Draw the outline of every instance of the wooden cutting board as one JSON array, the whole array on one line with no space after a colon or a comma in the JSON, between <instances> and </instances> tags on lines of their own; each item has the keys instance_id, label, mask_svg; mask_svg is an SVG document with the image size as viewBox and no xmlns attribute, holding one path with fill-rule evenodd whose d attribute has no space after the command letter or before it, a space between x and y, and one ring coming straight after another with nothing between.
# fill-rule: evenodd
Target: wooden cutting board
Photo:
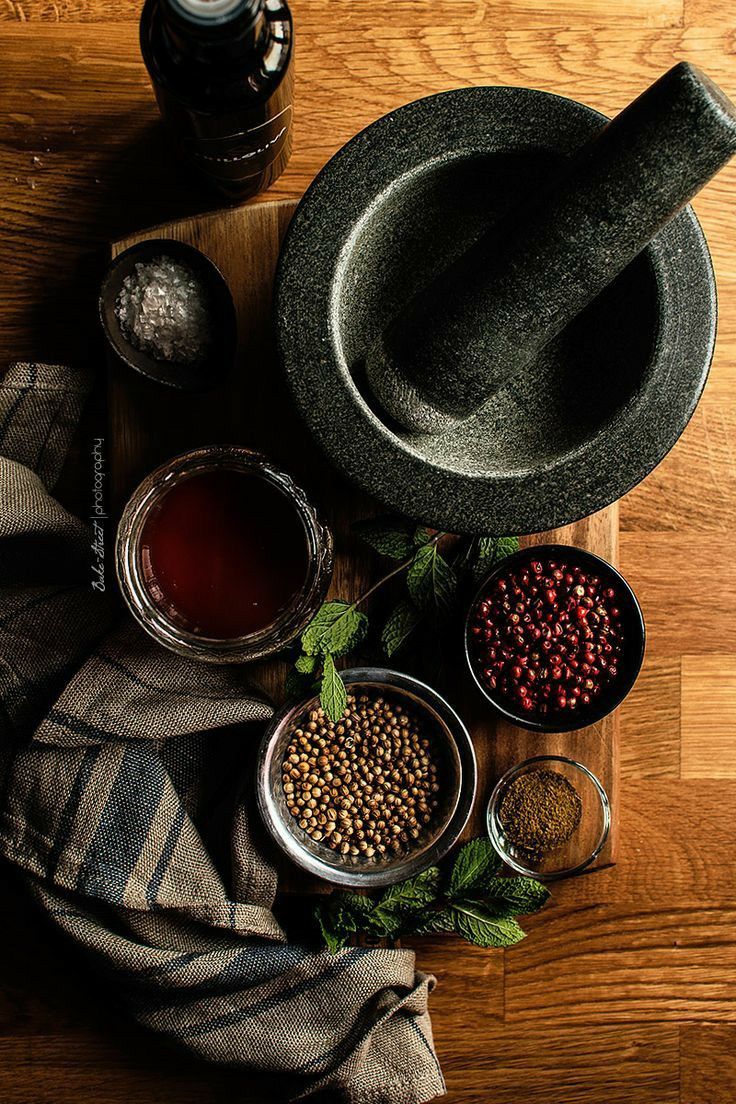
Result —
<instances>
[{"instance_id":1,"label":"wooden cutting board","mask_svg":"<svg viewBox=\"0 0 736 1104\"><path fill-rule=\"evenodd\" d=\"M113 504L118 511L139 480L157 464L184 450L210 443L232 443L258 447L289 468L323 508L335 534L337 555L331 595L349 599L359 596L383 569L377 557L359 544L349 530L352 521L376 512L376 504L337 474L322 457L294 413L275 358L270 309L272 282L281 241L296 205L292 200L261 202L160 226L113 243L113 257L137 241L157 237L180 239L199 248L215 262L228 281L236 303L239 332L237 366L226 386L204 395L180 394L146 381L116 361L109 369L110 464ZM613 811L613 831L594 868L613 864L616 847L618 784L618 723L616 715L580 732L558 735L532 734L496 719L461 664L447 695L468 726L474 741L479 767L479 786L475 811L465 837L484 833L484 809L494 782L510 765L533 754L564 753L584 762L600 779L610 795ZM522 541L527 544L551 539L584 547L616 564L618 556L618 507L614 505L582 522ZM282 700L285 665L278 660L254 666L253 677L279 704ZM299 872L285 861L281 888L300 892L324 890L324 884Z\"/></svg>"}]
</instances>

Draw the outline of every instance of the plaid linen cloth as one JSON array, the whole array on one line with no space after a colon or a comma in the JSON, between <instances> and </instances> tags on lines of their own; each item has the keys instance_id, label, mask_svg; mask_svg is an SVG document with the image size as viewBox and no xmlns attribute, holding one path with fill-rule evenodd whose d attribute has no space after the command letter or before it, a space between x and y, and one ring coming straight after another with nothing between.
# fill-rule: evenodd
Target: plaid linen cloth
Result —
<instances>
[{"instance_id":1,"label":"plaid linen cloth","mask_svg":"<svg viewBox=\"0 0 736 1104\"><path fill-rule=\"evenodd\" d=\"M56 924L105 971L117 996L140 1022L207 1060L270 1073L274 1100L312 1097L370 1104L419 1104L445 1092L433 1045L426 999L435 979L417 972L410 951L355 948L333 955L289 942L272 912L277 876L258 839L259 825L250 808L248 759L259 734L252 726L269 718L272 707L247 686L242 668L197 664L160 649L91 584L90 531L51 497L89 386L82 373L51 365L15 364L0 383L0 853L24 871L31 890Z\"/></svg>"}]
</instances>

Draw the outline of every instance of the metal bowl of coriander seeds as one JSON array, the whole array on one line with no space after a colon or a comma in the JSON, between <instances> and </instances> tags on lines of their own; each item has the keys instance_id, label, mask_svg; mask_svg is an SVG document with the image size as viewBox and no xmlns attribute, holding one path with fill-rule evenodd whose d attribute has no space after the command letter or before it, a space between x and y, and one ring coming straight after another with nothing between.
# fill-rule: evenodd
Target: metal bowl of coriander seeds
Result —
<instances>
[{"instance_id":1,"label":"metal bowl of coriander seeds","mask_svg":"<svg viewBox=\"0 0 736 1104\"><path fill-rule=\"evenodd\" d=\"M266 827L277 844L295 864L326 881L343 886L384 887L411 877L440 861L459 838L472 810L477 784L477 767L471 738L459 716L435 690L411 676L381 668L353 668L341 673L348 692L348 706L338 722L329 721L316 698L286 706L272 719L260 746L256 775L258 806Z\"/></svg>"}]
</instances>

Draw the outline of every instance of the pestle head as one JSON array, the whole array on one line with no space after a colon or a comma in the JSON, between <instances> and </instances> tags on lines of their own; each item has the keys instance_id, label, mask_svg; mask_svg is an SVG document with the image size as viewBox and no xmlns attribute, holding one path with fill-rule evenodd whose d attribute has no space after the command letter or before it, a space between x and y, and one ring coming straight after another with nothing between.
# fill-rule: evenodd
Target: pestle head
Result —
<instances>
[{"instance_id":1,"label":"pestle head","mask_svg":"<svg viewBox=\"0 0 736 1104\"><path fill-rule=\"evenodd\" d=\"M513 211L483 235L469 250L413 297L373 344L366 358L366 376L374 396L390 416L413 433L440 433L472 414L511 377L519 373L645 248L655 234L736 154L736 108L720 88L694 66L684 62L673 67L606 126L572 158L564 170L531 205Z\"/></svg>"}]
</instances>

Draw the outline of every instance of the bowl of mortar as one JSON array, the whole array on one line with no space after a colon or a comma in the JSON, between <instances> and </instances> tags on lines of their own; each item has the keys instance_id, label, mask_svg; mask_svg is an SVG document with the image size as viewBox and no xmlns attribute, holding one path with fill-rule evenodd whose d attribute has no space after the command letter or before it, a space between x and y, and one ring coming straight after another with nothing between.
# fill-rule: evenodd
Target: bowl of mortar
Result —
<instances>
[{"instance_id":1,"label":"bowl of mortar","mask_svg":"<svg viewBox=\"0 0 736 1104\"><path fill-rule=\"evenodd\" d=\"M466 533L529 533L557 527L587 515L619 498L648 474L674 445L693 413L706 380L715 340L716 304L713 270L704 237L692 209L687 205L653 237L648 246L517 376L510 377L475 413L439 433L418 433L402 427L377 403L365 378L364 363L377 334L389 326L416 289L425 287L521 203L532 207L547 183L608 122L603 114L572 100L527 88L475 87L437 94L404 106L367 127L336 154L312 184L296 212L284 244L277 274L275 308L280 356L297 405L317 441L337 467L390 508L437 528Z\"/></svg>"}]
</instances>

